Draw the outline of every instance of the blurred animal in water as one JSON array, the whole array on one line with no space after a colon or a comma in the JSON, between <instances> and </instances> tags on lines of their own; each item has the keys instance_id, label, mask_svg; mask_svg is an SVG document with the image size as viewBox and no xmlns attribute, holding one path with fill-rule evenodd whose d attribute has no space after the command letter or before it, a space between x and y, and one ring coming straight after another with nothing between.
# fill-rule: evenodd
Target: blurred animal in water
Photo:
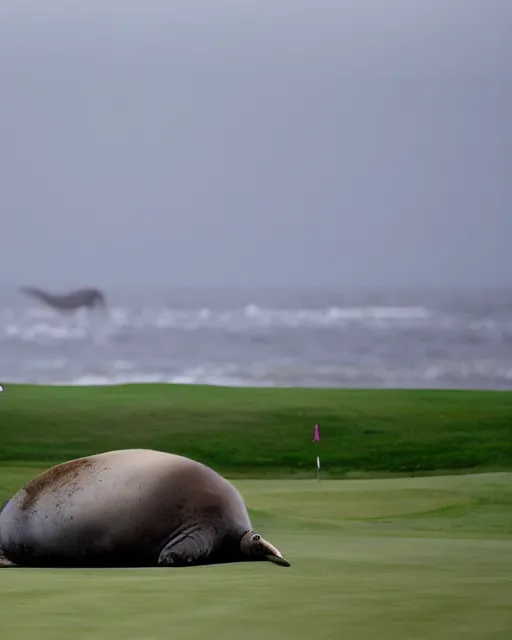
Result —
<instances>
[{"instance_id":1,"label":"blurred animal in water","mask_svg":"<svg viewBox=\"0 0 512 640\"><path fill-rule=\"evenodd\" d=\"M91 308L106 308L106 302L104 294L98 289L94 288L84 288L73 291L66 294L52 294L34 287L21 287L20 291L25 294L33 297L60 311L72 311L82 307Z\"/></svg>"}]
</instances>

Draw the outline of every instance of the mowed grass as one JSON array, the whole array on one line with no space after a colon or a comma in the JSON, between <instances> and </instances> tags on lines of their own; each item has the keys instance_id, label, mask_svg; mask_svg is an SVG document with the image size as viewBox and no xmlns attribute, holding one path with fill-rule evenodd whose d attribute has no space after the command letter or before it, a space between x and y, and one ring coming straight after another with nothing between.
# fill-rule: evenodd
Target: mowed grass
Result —
<instances>
[{"instance_id":1,"label":"mowed grass","mask_svg":"<svg viewBox=\"0 0 512 640\"><path fill-rule=\"evenodd\" d=\"M232 477L308 477L313 472L316 455L320 454L324 470L330 477L449 472L469 470L512 470L512 392L305 389L251 389L173 385L129 385L89 388L6 385L0 399L0 462L57 462L110 449L140 447L160 449L186 455L199 460ZM312 441L314 423L321 423L322 441L312 446Z\"/></svg>"},{"instance_id":2,"label":"mowed grass","mask_svg":"<svg viewBox=\"0 0 512 640\"><path fill-rule=\"evenodd\" d=\"M293 564L287 569L266 563L172 569L103 570L52 570L0 569L0 637L13 640L35 637L45 640L93 638L97 640L179 638L268 639L402 639L406 640L476 638L510 640L512 631L512 473L497 473L413 478L358 480L234 480L248 504L253 523ZM0 467L0 500L8 497L40 469L6 466Z\"/></svg>"},{"instance_id":3,"label":"mowed grass","mask_svg":"<svg viewBox=\"0 0 512 640\"><path fill-rule=\"evenodd\" d=\"M510 639L512 635L512 394L502 392L286 389L236 389L166 385L131 385L97 388L54 388L6 385L0 397L0 505L38 472L57 462L110 449L144 447L180 453L202 461L233 480L244 496L255 528L279 548L293 565L288 569L265 563L173 569L104 570L62 570L0 569L0 638L140 640L213 638L234 639L405 639ZM322 459L322 482L314 479L316 454ZM313 445L313 425L321 424L322 442ZM468 469L495 473L463 474Z\"/></svg>"}]
</instances>

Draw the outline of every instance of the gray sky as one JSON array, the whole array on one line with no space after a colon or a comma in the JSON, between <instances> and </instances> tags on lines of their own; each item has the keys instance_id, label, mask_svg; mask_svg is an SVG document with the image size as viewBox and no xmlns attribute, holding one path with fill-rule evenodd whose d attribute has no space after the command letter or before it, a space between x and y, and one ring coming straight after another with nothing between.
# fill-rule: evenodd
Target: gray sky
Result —
<instances>
[{"instance_id":1,"label":"gray sky","mask_svg":"<svg viewBox=\"0 0 512 640\"><path fill-rule=\"evenodd\" d=\"M85 2L2 0L0 7L0 279L6 283L62 286L131 284L182 285L335 285L508 284L512 275L512 4L511 0L263 0L249 2L210 0L89 0Z\"/></svg>"}]
</instances>

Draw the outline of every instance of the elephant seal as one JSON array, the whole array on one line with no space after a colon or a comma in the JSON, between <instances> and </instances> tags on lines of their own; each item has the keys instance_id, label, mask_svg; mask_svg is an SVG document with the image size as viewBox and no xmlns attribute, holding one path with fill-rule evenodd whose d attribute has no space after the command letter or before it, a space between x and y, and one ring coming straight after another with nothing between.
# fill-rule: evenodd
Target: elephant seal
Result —
<instances>
[{"instance_id":1,"label":"elephant seal","mask_svg":"<svg viewBox=\"0 0 512 640\"><path fill-rule=\"evenodd\" d=\"M81 307L92 308L98 307L98 308L106 309L106 302L104 294L99 290L95 288L85 288L76 290L66 294L52 294L34 287L21 287L20 292L33 297L60 311L72 311Z\"/></svg>"},{"instance_id":2,"label":"elephant seal","mask_svg":"<svg viewBox=\"0 0 512 640\"><path fill-rule=\"evenodd\" d=\"M291 565L275 547L253 530L243 498L232 484L212 469L201 463L179 455L146 449L127 449L111 451L71 460L50 468L27 483L7 502L0 514L0 557L17 566L62 567L111 567L162 566L171 567L265 560L284 566Z\"/></svg>"}]
</instances>

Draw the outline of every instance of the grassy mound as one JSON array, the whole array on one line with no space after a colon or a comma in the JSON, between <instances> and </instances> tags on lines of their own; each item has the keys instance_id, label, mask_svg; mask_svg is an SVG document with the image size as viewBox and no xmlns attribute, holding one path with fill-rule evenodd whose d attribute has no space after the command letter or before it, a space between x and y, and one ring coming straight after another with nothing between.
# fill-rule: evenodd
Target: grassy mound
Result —
<instances>
[{"instance_id":1,"label":"grassy mound","mask_svg":"<svg viewBox=\"0 0 512 640\"><path fill-rule=\"evenodd\" d=\"M53 463L110 449L137 447L161 449L183 454L199 460L230 476L277 477L294 474L298 477L314 474L316 454L321 456L323 473L338 477L362 474L425 473L439 471L512 469L512 393L501 392L289 389L249 389L178 385L130 385L90 388L7 385L0 397L0 462ZM322 442L312 444L313 428L317 421L322 427Z\"/></svg>"}]
</instances>

